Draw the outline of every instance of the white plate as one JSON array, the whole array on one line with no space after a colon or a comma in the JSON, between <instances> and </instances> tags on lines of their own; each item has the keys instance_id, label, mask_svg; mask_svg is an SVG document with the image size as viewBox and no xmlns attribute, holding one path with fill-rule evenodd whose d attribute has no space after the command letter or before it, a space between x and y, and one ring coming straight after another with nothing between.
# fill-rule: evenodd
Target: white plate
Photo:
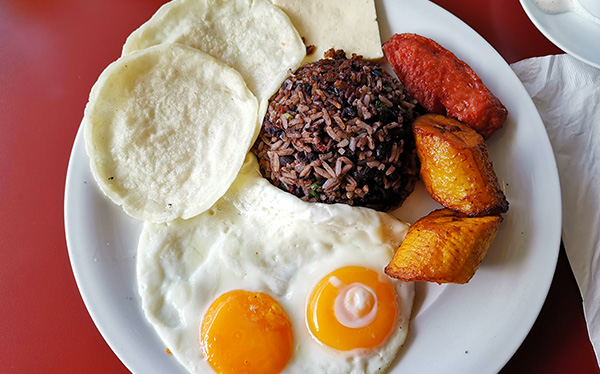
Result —
<instances>
[{"instance_id":1,"label":"white plate","mask_svg":"<svg viewBox=\"0 0 600 374\"><path fill-rule=\"evenodd\" d=\"M533 0L520 0L521 5L532 22L540 31L543 35L559 48L576 58L590 65L600 68L600 20L594 18L579 7L580 11L573 11L557 14L548 14L541 11L535 4Z\"/></svg>"},{"instance_id":2,"label":"white plate","mask_svg":"<svg viewBox=\"0 0 600 374\"><path fill-rule=\"evenodd\" d=\"M462 22L444 10L426 0L377 1L381 32L383 41L396 32L415 32L435 39L473 67L488 86L505 104L510 113L505 127L494 135L488 143L495 169L510 201L510 209L488 254L474 278L466 285L418 285L419 294L414 311L414 319L407 343L392 367L391 373L432 372L455 373L491 373L499 371L515 352L532 326L543 304L553 276L559 247L561 226L561 207L558 177L554 156L543 125L533 104L520 82L507 64L484 39ZM150 325L145 321L136 287L135 272L136 245L142 224L128 217L101 194L91 175L80 128L75 141L67 175L65 194L65 227L71 263L82 297L97 327L116 354L130 370L136 373L184 373L173 357L165 353L165 348ZM436 206L420 186L397 213L412 222Z\"/></svg>"}]
</instances>

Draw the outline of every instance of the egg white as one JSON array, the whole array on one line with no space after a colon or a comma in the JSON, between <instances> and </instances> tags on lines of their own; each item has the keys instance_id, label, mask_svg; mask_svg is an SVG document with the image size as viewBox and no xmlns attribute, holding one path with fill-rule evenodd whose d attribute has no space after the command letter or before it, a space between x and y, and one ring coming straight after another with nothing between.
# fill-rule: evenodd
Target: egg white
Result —
<instances>
[{"instance_id":1,"label":"egg white","mask_svg":"<svg viewBox=\"0 0 600 374\"><path fill-rule=\"evenodd\" d=\"M146 223L140 238L137 260L138 285L144 313L167 347L190 373L214 372L203 356L199 340L199 330L204 314L212 302L223 293L236 289L269 293L280 303L290 319L294 337L294 350L284 372L294 373L301 372L378 373L387 368L406 339L414 295L414 285L393 280L397 294L399 309L398 321L389 339L375 351L368 354L357 352L340 352L322 345L312 338L305 321L306 300L315 284L325 275L338 268L350 265L360 265L382 272L406 233L407 225L393 216L368 209L338 204L334 205L307 203L274 187L260 175L255 155L249 154L239 176L226 194L209 211L189 220L178 220L161 224Z\"/></svg>"}]
</instances>

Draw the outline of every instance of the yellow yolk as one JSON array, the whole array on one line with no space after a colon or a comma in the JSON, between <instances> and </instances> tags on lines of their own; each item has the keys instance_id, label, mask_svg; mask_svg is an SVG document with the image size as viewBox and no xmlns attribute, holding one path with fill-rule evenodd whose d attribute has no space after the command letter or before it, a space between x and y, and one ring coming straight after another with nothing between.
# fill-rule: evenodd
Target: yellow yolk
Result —
<instances>
[{"instance_id":1,"label":"yellow yolk","mask_svg":"<svg viewBox=\"0 0 600 374\"><path fill-rule=\"evenodd\" d=\"M310 296L307 307L307 324L314 337L323 344L338 350L345 351L357 349L364 349L369 350L375 348L384 342L391 333L397 319L398 308L394 290L389 280L373 270L358 266L350 266L335 270L320 280Z\"/></svg>"},{"instance_id":2,"label":"yellow yolk","mask_svg":"<svg viewBox=\"0 0 600 374\"><path fill-rule=\"evenodd\" d=\"M264 293L236 290L223 294L212 303L204 317L200 331L202 347L209 363L218 373L278 373L284 368L292 352L292 331L289 319L279 303L270 296Z\"/></svg>"}]
</instances>

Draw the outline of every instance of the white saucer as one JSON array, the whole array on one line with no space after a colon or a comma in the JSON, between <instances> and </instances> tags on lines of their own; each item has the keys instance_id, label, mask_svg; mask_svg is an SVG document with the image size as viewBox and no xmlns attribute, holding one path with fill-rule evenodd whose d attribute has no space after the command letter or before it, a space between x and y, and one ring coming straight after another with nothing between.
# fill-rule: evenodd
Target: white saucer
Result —
<instances>
[{"instance_id":1,"label":"white saucer","mask_svg":"<svg viewBox=\"0 0 600 374\"><path fill-rule=\"evenodd\" d=\"M600 20L584 12L570 11L564 13L554 14L548 14L541 11L535 4L534 0L520 0L521 5L533 24L539 29L542 34L558 47L567 53L580 60L594 67L600 68Z\"/></svg>"}]
</instances>

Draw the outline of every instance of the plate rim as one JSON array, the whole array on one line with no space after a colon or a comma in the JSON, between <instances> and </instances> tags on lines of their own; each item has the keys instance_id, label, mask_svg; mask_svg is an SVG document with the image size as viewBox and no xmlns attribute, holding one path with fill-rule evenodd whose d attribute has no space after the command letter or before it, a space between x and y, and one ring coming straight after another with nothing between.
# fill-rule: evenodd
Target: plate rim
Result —
<instances>
[{"instance_id":1,"label":"plate rim","mask_svg":"<svg viewBox=\"0 0 600 374\"><path fill-rule=\"evenodd\" d=\"M76 152L78 147L85 147L83 143L83 125L79 124L70 154L65 181L64 197L63 212L65 236L69 261L79 294L90 317L96 328L108 346L121 362L130 372L134 373L134 366L126 355L120 348L118 344L108 332L104 325L105 323L99 315L84 287L85 282L83 280L82 274L76 263L77 256L74 252L73 239L73 234L69 224L71 215L68 202L72 192L74 178L72 164L76 162Z\"/></svg>"}]
</instances>

